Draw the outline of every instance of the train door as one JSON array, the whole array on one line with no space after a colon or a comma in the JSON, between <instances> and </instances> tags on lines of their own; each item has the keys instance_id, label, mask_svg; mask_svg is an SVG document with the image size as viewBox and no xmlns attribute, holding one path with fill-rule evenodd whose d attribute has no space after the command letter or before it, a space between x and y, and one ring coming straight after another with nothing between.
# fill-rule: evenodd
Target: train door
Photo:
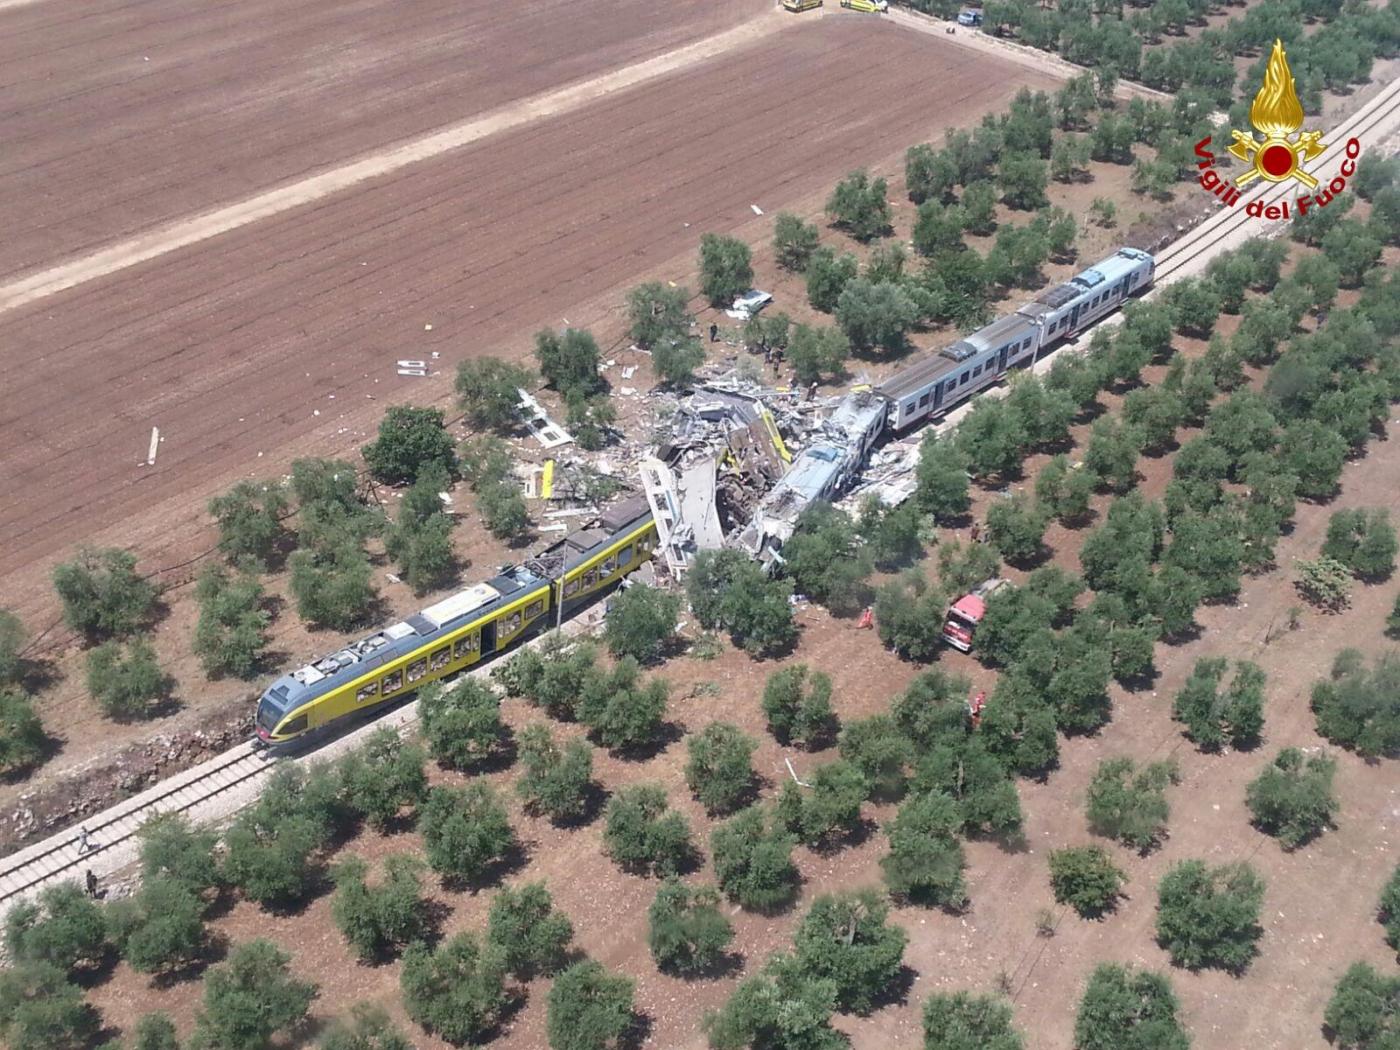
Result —
<instances>
[{"instance_id":1,"label":"train door","mask_svg":"<svg viewBox=\"0 0 1400 1050\"><path fill-rule=\"evenodd\" d=\"M480 651L483 657L488 654L496 651L496 622L492 621L484 625L481 630L481 647Z\"/></svg>"},{"instance_id":2,"label":"train door","mask_svg":"<svg viewBox=\"0 0 1400 1050\"><path fill-rule=\"evenodd\" d=\"M937 411L942 404L943 400L945 384L943 382L939 382L934 389L931 411Z\"/></svg>"},{"instance_id":3,"label":"train door","mask_svg":"<svg viewBox=\"0 0 1400 1050\"><path fill-rule=\"evenodd\" d=\"M1006 371L1010 347L1004 346L999 350L997 369L998 375Z\"/></svg>"},{"instance_id":4,"label":"train door","mask_svg":"<svg viewBox=\"0 0 1400 1050\"><path fill-rule=\"evenodd\" d=\"M1081 307L1081 303L1076 303L1071 312L1068 327L1071 332L1077 330L1077 324Z\"/></svg>"}]
</instances>

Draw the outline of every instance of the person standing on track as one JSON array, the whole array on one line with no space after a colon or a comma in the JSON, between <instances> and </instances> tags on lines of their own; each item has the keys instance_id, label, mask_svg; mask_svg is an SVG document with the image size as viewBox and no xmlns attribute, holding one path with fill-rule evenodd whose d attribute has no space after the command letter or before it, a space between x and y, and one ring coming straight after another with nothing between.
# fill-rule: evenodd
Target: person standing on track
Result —
<instances>
[{"instance_id":1,"label":"person standing on track","mask_svg":"<svg viewBox=\"0 0 1400 1050\"><path fill-rule=\"evenodd\" d=\"M85 854L97 848L90 842L89 833L85 826L80 826L79 832L78 847L80 854Z\"/></svg>"}]
</instances>

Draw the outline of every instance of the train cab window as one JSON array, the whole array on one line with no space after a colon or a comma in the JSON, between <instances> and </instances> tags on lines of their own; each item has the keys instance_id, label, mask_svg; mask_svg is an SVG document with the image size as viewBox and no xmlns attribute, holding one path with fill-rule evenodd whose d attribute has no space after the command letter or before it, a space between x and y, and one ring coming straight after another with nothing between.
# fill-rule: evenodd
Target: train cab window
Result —
<instances>
[{"instance_id":1,"label":"train cab window","mask_svg":"<svg viewBox=\"0 0 1400 1050\"><path fill-rule=\"evenodd\" d=\"M619 566L625 566L631 563L633 556L633 548L629 546L620 550L617 555Z\"/></svg>"},{"instance_id":2,"label":"train cab window","mask_svg":"<svg viewBox=\"0 0 1400 1050\"><path fill-rule=\"evenodd\" d=\"M403 684L403 673L401 669L385 676L382 680L382 691L385 696L400 689Z\"/></svg>"},{"instance_id":3,"label":"train cab window","mask_svg":"<svg viewBox=\"0 0 1400 1050\"><path fill-rule=\"evenodd\" d=\"M377 696L379 687L377 682L372 682L362 686L357 690L356 697L356 702L362 702L372 699Z\"/></svg>"},{"instance_id":4,"label":"train cab window","mask_svg":"<svg viewBox=\"0 0 1400 1050\"><path fill-rule=\"evenodd\" d=\"M445 646L430 655L430 669L434 671L438 670L446 666L450 661L450 647Z\"/></svg>"},{"instance_id":5,"label":"train cab window","mask_svg":"<svg viewBox=\"0 0 1400 1050\"><path fill-rule=\"evenodd\" d=\"M572 596L578 592L580 588L580 578L576 578L566 581L564 585L563 592L566 597Z\"/></svg>"},{"instance_id":6,"label":"train cab window","mask_svg":"<svg viewBox=\"0 0 1400 1050\"><path fill-rule=\"evenodd\" d=\"M478 631L456 641L453 648L455 659L460 660L479 649L480 636Z\"/></svg>"},{"instance_id":7,"label":"train cab window","mask_svg":"<svg viewBox=\"0 0 1400 1050\"><path fill-rule=\"evenodd\" d=\"M596 585L598 581L598 571L596 567L590 569L585 572L582 578L582 584L585 589L590 589Z\"/></svg>"},{"instance_id":8,"label":"train cab window","mask_svg":"<svg viewBox=\"0 0 1400 1050\"><path fill-rule=\"evenodd\" d=\"M306 730L308 722L308 715L301 715L285 724L282 728L282 735L287 735L300 733Z\"/></svg>"}]
</instances>

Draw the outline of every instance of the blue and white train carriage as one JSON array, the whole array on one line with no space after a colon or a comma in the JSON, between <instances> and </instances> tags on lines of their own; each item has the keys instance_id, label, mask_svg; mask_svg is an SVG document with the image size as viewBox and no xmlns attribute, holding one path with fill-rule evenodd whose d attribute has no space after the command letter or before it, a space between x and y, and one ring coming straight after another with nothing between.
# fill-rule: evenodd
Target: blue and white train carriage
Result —
<instances>
[{"instance_id":1,"label":"blue and white train carriage","mask_svg":"<svg viewBox=\"0 0 1400 1050\"><path fill-rule=\"evenodd\" d=\"M1120 306L1129 296L1145 291L1153 282L1155 260L1148 252L1126 247L1063 284L1048 289L1031 302L930 356L886 378L875 390L889 402L888 426L895 432L947 413L950 409L1004 377L1011 367L1029 363L1060 341L1074 337Z\"/></svg>"}]
</instances>

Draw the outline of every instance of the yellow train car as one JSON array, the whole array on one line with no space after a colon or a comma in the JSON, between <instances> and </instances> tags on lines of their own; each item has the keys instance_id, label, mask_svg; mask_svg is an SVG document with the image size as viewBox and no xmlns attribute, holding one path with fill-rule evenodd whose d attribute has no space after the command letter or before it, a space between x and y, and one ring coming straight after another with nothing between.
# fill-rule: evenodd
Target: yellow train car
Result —
<instances>
[{"instance_id":1,"label":"yellow train car","mask_svg":"<svg viewBox=\"0 0 1400 1050\"><path fill-rule=\"evenodd\" d=\"M284 745L403 698L431 682L459 673L506 649L527 636L560 620L624 578L652 556L658 536L645 500L631 500L602 515L593 525L569 536L527 562L448 597L414 615L279 678L261 697L255 718L257 739L265 745Z\"/></svg>"}]
</instances>

